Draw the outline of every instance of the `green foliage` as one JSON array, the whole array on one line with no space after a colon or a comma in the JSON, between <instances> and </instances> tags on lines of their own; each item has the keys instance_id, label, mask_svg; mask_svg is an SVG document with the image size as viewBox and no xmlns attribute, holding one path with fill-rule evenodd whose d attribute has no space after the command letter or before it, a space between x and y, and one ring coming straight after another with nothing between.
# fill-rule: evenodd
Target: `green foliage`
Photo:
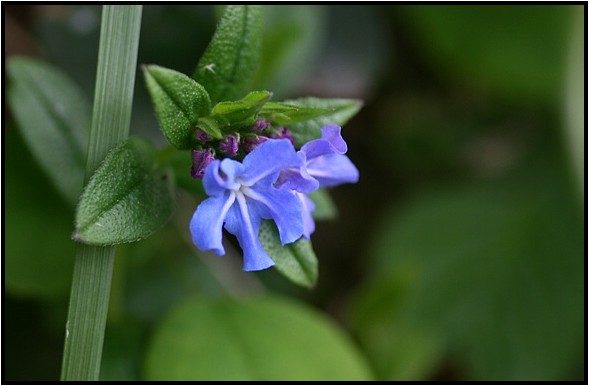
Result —
<instances>
[{"instance_id":1,"label":"green foliage","mask_svg":"<svg viewBox=\"0 0 589 386\"><path fill-rule=\"evenodd\" d=\"M76 203L83 186L85 158L88 138L89 120L89 107L84 96L77 86L61 71L43 62L23 57L12 57L8 63L8 74L11 83L7 93L7 97L22 134L37 161L61 194L72 206Z\"/></svg>"},{"instance_id":2,"label":"green foliage","mask_svg":"<svg viewBox=\"0 0 589 386\"><path fill-rule=\"evenodd\" d=\"M297 140L295 144L298 147L311 140L321 137L321 129L324 125L331 124L336 124L342 126L346 123L359 111L362 106L362 101L353 99L325 99L310 97L291 100L283 101L283 104L297 106L302 108L323 109L328 110L328 113L316 117L311 119L289 125L289 128Z\"/></svg>"},{"instance_id":3,"label":"green foliage","mask_svg":"<svg viewBox=\"0 0 589 386\"><path fill-rule=\"evenodd\" d=\"M261 110L261 114L268 120L278 125L284 125L301 122L320 117L331 113L331 109L309 107L305 108L299 106L276 102L267 102Z\"/></svg>"},{"instance_id":4,"label":"green foliage","mask_svg":"<svg viewBox=\"0 0 589 386\"><path fill-rule=\"evenodd\" d=\"M249 93L243 98L237 101L229 102L220 102L215 105L212 110L212 119L221 124L226 126L233 125L252 125L255 121L254 116L271 97L271 93L267 91L254 91Z\"/></svg>"},{"instance_id":5,"label":"green foliage","mask_svg":"<svg viewBox=\"0 0 589 386\"><path fill-rule=\"evenodd\" d=\"M260 66L255 83L256 87L267 88L273 91L277 97L281 97L301 84L307 75L311 73L317 60L324 37L327 21L327 12L324 6L315 4L311 5L291 5L287 4L273 5L265 4L264 9L264 30Z\"/></svg>"},{"instance_id":6,"label":"green foliage","mask_svg":"<svg viewBox=\"0 0 589 386\"><path fill-rule=\"evenodd\" d=\"M155 65L144 66L144 73L148 89L150 93L162 131L169 142L178 149L190 149L196 144L195 132L198 119L208 115L210 111L210 99L206 90L199 84L187 76L178 72ZM221 138L221 133L213 128L202 125L201 129L214 138Z\"/></svg>"},{"instance_id":7,"label":"green foliage","mask_svg":"<svg viewBox=\"0 0 589 386\"><path fill-rule=\"evenodd\" d=\"M548 154L547 161L538 162L539 166L507 183L482 184L420 197L403 211L386 218L376 239L374 252L380 271L361 294L354 310L354 329L373 362L381 379L424 379L440 366L445 352L450 352L452 360L465 369L464 378L482 380L558 380L570 374L581 344L577 339L582 330L582 309L577 306L582 302L583 272L581 219L560 168L561 162ZM408 353L409 337L417 342ZM407 364L407 355L417 358L413 364Z\"/></svg>"},{"instance_id":8,"label":"green foliage","mask_svg":"<svg viewBox=\"0 0 589 386\"><path fill-rule=\"evenodd\" d=\"M203 85L208 92L213 103L217 103L221 101L236 100L242 97L248 90L256 73L260 59L260 50L263 28L263 6L247 5L229 5L226 9L218 25L212 40L200 59L193 76L196 81Z\"/></svg>"},{"instance_id":9,"label":"green foliage","mask_svg":"<svg viewBox=\"0 0 589 386\"><path fill-rule=\"evenodd\" d=\"M579 190L583 193L585 184L585 159L586 155L585 151L586 125L585 112L586 100L584 92L586 81L583 56L585 52L585 44L583 38L584 7L577 6L573 15L572 25L571 42L569 47L566 80L566 91L564 97L564 109L566 124L566 132L568 139L568 143L571 155L571 159L575 169Z\"/></svg>"},{"instance_id":10,"label":"green foliage","mask_svg":"<svg viewBox=\"0 0 589 386\"><path fill-rule=\"evenodd\" d=\"M315 209L312 213L313 218L317 220L327 220L336 218L338 214L337 206L331 197L328 190L325 188L321 188L307 195L313 202L316 206Z\"/></svg>"},{"instance_id":11,"label":"green foliage","mask_svg":"<svg viewBox=\"0 0 589 386\"><path fill-rule=\"evenodd\" d=\"M299 285L310 288L315 286L318 276L318 263L310 241L302 239L302 238L290 244L282 245L279 236L278 230L272 221L263 221L260 227L259 238L262 245L265 250L275 263L275 268L282 274L290 280Z\"/></svg>"},{"instance_id":12,"label":"green foliage","mask_svg":"<svg viewBox=\"0 0 589 386\"><path fill-rule=\"evenodd\" d=\"M432 62L432 68L452 82L461 82L477 88L483 88L514 101L537 101L543 103L555 103L560 93L565 53L563 43L568 32L571 12L571 6L482 6L467 6L405 7L401 8L402 20L416 37L415 45Z\"/></svg>"},{"instance_id":13,"label":"green foliage","mask_svg":"<svg viewBox=\"0 0 589 386\"><path fill-rule=\"evenodd\" d=\"M170 146L164 148L159 150L156 156L156 164L163 168L170 168L173 172L175 178L176 186L185 190L195 196L204 199L206 196L201 180L194 179L190 174L189 164L190 166L192 161L190 151L182 151Z\"/></svg>"},{"instance_id":14,"label":"green foliage","mask_svg":"<svg viewBox=\"0 0 589 386\"><path fill-rule=\"evenodd\" d=\"M342 332L325 317L298 303L275 297L255 297L237 301L233 300L212 301L195 299L179 305L163 322L156 331L148 350L145 367L145 379L152 381L170 380L179 381L235 380L246 381L305 380L310 381L333 380L370 380L371 376L362 358Z\"/></svg>"},{"instance_id":15,"label":"green foliage","mask_svg":"<svg viewBox=\"0 0 589 386\"><path fill-rule=\"evenodd\" d=\"M72 256L74 252L74 243L70 240L72 210L55 191L32 158L24 144L13 127L7 126L3 137L6 161L5 176L5 228L4 260L5 276L5 289L7 294L46 300L53 300L62 298L68 294L72 271Z\"/></svg>"},{"instance_id":16,"label":"green foliage","mask_svg":"<svg viewBox=\"0 0 589 386\"><path fill-rule=\"evenodd\" d=\"M165 223L173 212L174 202L173 175L168 171L153 170L155 149L147 141L137 138L132 138L111 151L90 180L81 197L76 216L76 230L73 237L77 240L93 245L109 245L135 241L146 237Z\"/></svg>"}]
</instances>

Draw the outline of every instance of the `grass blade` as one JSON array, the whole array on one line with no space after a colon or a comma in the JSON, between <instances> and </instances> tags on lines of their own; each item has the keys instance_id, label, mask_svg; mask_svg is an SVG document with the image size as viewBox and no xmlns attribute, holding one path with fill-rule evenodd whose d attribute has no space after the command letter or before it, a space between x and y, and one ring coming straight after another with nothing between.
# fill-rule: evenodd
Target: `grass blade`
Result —
<instances>
[{"instance_id":1,"label":"grass blade","mask_svg":"<svg viewBox=\"0 0 589 386\"><path fill-rule=\"evenodd\" d=\"M85 180L89 178L110 149L128 137L136 67L142 6L129 6L116 5L103 7L95 94L87 157ZM77 246L64 349L61 379L65 381L96 381L99 377L100 366L113 265L114 247L94 247L81 244Z\"/></svg>"}]
</instances>

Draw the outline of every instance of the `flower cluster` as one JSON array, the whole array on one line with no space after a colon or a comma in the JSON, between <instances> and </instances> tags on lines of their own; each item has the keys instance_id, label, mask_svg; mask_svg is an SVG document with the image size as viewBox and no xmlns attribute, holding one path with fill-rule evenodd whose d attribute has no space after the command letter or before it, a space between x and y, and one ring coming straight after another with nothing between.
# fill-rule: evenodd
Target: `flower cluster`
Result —
<instances>
[{"instance_id":1,"label":"flower cluster","mask_svg":"<svg viewBox=\"0 0 589 386\"><path fill-rule=\"evenodd\" d=\"M190 175L194 178L202 179L207 166L214 161L216 157L227 158L234 158L239 159L250 153L260 145L269 139L287 139L294 145L294 138L288 128L282 127L275 128L261 117L258 117L255 124L247 132L238 132L227 135L221 140L214 140L202 130L197 129L195 135L200 145L199 149L193 150L193 162Z\"/></svg>"},{"instance_id":2,"label":"flower cluster","mask_svg":"<svg viewBox=\"0 0 589 386\"><path fill-rule=\"evenodd\" d=\"M293 135L285 127L269 132L270 126L260 118L253 129L255 134L241 139L229 136L217 144L218 153L225 152L225 159L214 159L213 151L209 148L194 152L193 176L203 178L203 184L208 197L197 208L189 225L194 244L201 250L210 250L221 256L225 253L222 243L222 228L235 235L244 253L243 269L247 271L260 270L275 265L257 238L262 219L272 219L277 226L282 245L291 243L302 237L309 238L315 227L312 215L314 204L306 195L321 187L329 187L344 183L357 182L360 173L345 154L348 148L341 135L341 127L334 125L322 127L322 137L307 143L296 152ZM228 154L238 155L241 151L247 153L241 163Z\"/></svg>"}]
</instances>

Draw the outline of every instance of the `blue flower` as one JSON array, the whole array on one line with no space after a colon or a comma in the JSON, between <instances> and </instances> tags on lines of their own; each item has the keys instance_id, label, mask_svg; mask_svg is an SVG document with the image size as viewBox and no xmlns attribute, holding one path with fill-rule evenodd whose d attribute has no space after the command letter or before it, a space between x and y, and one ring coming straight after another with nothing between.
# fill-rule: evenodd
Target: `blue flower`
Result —
<instances>
[{"instance_id":1,"label":"blue flower","mask_svg":"<svg viewBox=\"0 0 589 386\"><path fill-rule=\"evenodd\" d=\"M297 196L303 208L304 238L309 239L315 228L314 222L311 213L315 208L314 203L305 195L321 187L330 187L345 183L356 183L360 177L357 169L348 157L344 155L347 151L347 145L341 135L341 127L334 125L328 125L322 128L322 137L304 144L297 154L301 159L301 165L297 168L288 168L282 171L277 182L276 186L285 189L290 189L297 192Z\"/></svg>"},{"instance_id":2,"label":"blue flower","mask_svg":"<svg viewBox=\"0 0 589 386\"><path fill-rule=\"evenodd\" d=\"M359 177L359 173L357 169L348 157L344 155L347 151L347 145L341 135L341 127L334 125L328 125L322 128L322 138L311 141L302 146L301 150L297 153L301 159L302 165L297 168L290 168L283 170L277 183L279 187L292 189L302 193L309 193L314 191L320 187L330 187L345 183L354 183L358 181Z\"/></svg>"},{"instance_id":3,"label":"blue flower","mask_svg":"<svg viewBox=\"0 0 589 386\"><path fill-rule=\"evenodd\" d=\"M236 236L244 254L243 270L248 271L265 269L275 264L261 246L258 236L261 219L272 219L276 222L282 245L293 242L303 235L303 209L300 200L294 191L275 187L276 181L282 169L300 167L301 161L290 141L269 139L246 156L242 163L230 159L216 160L209 165L204 174L203 184L206 192L210 197L206 199L198 206L191 220L190 227L193 242L200 250L211 250L222 256L225 252L222 242L222 228L224 224L226 230Z\"/></svg>"}]
</instances>

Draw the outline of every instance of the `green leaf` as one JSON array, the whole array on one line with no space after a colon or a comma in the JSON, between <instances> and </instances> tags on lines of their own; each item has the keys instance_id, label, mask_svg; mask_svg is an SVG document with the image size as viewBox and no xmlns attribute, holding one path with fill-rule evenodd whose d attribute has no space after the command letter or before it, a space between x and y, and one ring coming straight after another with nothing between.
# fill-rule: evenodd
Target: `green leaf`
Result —
<instances>
[{"instance_id":1,"label":"green leaf","mask_svg":"<svg viewBox=\"0 0 589 386\"><path fill-rule=\"evenodd\" d=\"M371 376L364 361L347 336L332 322L324 316L301 304L293 301L276 297L259 297L236 300L225 300L215 301L194 299L181 304L168 315L157 329L147 352L145 378L151 381L171 380L176 381L221 381L238 380L242 381L311 380L315 381L330 380L370 380Z\"/></svg>"},{"instance_id":2,"label":"green leaf","mask_svg":"<svg viewBox=\"0 0 589 386\"><path fill-rule=\"evenodd\" d=\"M288 95L300 85L315 68L321 51L328 25L327 20L328 15L326 6L316 4L310 5L292 5L286 4L274 5L264 4L264 20L265 24L260 65L255 84L256 88L264 87L270 89L278 96Z\"/></svg>"},{"instance_id":3,"label":"green leaf","mask_svg":"<svg viewBox=\"0 0 589 386\"><path fill-rule=\"evenodd\" d=\"M193 78L203 85L208 92L213 103L229 100L236 100L243 96L249 89L258 68L263 28L263 11L262 6L250 5L231 5L226 8L225 12L209 45L200 59L194 74Z\"/></svg>"},{"instance_id":4,"label":"green leaf","mask_svg":"<svg viewBox=\"0 0 589 386\"><path fill-rule=\"evenodd\" d=\"M150 93L161 129L169 143L179 149L189 149L194 147L196 143L195 131L197 126L198 119L209 114L211 105L209 96L205 88L189 77L179 72L154 65L144 66L144 73L148 89ZM201 127L205 132L215 138L221 138L221 133L206 127Z\"/></svg>"},{"instance_id":5,"label":"green leaf","mask_svg":"<svg viewBox=\"0 0 589 386\"><path fill-rule=\"evenodd\" d=\"M432 193L416 199L403 209L396 206L382 226L374 245L375 265L378 271L358 297L358 302L352 312L354 329L381 378L394 380L425 379L450 358L452 367L461 369L464 378L476 380L546 380L568 379L582 350L583 332L583 239L584 233L582 220L562 164L547 152L541 152L541 158L529 164L541 167L508 183L494 182ZM405 336L415 336L423 347L410 355L420 359L411 375L403 365L409 345ZM450 351L453 357L443 357Z\"/></svg>"},{"instance_id":6,"label":"green leaf","mask_svg":"<svg viewBox=\"0 0 589 386\"><path fill-rule=\"evenodd\" d=\"M266 119L278 125L285 125L305 121L323 116L331 113L331 110L319 108L308 108L276 102L267 102L260 112Z\"/></svg>"},{"instance_id":7,"label":"green leaf","mask_svg":"<svg viewBox=\"0 0 589 386\"><path fill-rule=\"evenodd\" d=\"M70 288L73 265L74 244L70 238L73 207L68 207L49 182L31 156L27 148L14 127L6 125L3 138L5 169L5 215L4 274L6 294L22 297L53 300L66 298Z\"/></svg>"},{"instance_id":8,"label":"green leaf","mask_svg":"<svg viewBox=\"0 0 589 386\"><path fill-rule=\"evenodd\" d=\"M311 140L316 139L321 137L321 128L328 124L334 124L342 126L346 123L359 111L362 106L362 101L354 99L326 99L311 97L292 100L283 101L284 104L296 106L304 108L323 109L328 110L325 114L306 120L288 125L296 140L294 144L298 147Z\"/></svg>"},{"instance_id":9,"label":"green leaf","mask_svg":"<svg viewBox=\"0 0 589 386\"><path fill-rule=\"evenodd\" d=\"M259 111L270 98L272 94L267 91L253 91L240 100L232 102L221 102L215 105L212 110L212 115L215 120L226 125L236 124L249 119L251 120L255 114Z\"/></svg>"},{"instance_id":10,"label":"green leaf","mask_svg":"<svg viewBox=\"0 0 589 386\"><path fill-rule=\"evenodd\" d=\"M336 205L330 195L328 190L324 188L321 188L307 195L313 202L316 206L315 210L312 213L313 218L317 220L327 220L337 218L338 212Z\"/></svg>"},{"instance_id":11,"label":"green leaf","mask_svg":"<svg viewBox=\"0 0 589 386\"><path fill-rule=\"evenodd\" d=\"M280 239L278 231L273 221L263 221L260 227L259 238L262 245L270 257L274 260L276 269L291 281L297 284L305 287L312 288L316 283L318 276L318 263L310 241L302 239L300 239L293 243L282 245Z\"/></svg>"},{"instance_id":12,"label":"green leaf","mask_svg":"<svg viewBox=\"0 0 589 386\"><path fill-rule=\"evenodd\" d=\"M351 317L352 327L358 338L379 379L404 381L427 380L433 377L444 353L443 338L438 332L412 320L403 317L401 308L408 291L408 282L411 277L409 272L405 271L404 277L373 280L362 290L356 293L356 302L352 303Z\"/></svg>"},{"instance_id":13,"label":"green leaf","mask_svg":"<svg viewBox=\"0 0 589 386\"><path fill-rule=\"evenodd\" d=\"M61 194L72 206L76 203L84 183L84 169L89 126L89 107L81 90L61 71L43 62L22 57L12 57L8 63L8 72L10 83L7 93L7 98L25 140L37 161Z\"/></svg>"},{"instance_id":14,"label":"green leaf","mask_svg":"<svg viewBox=\"0 0 589 386\"><path fill-rule=\"evenodd\" d=\"M132 138L110 152L90 180L81 197L76 216L76 224L75 239L92 245L108 245L136 241L146 237L166 222L172 213L174 204L173 174L168 171L153 171L155 149L147 141L137 138Z\"/></svg>"},{"instance_id":15,"label":"green leaf","mask_svg":"<svg viewBox=\"0 0 589 386\"><path fill-rule=\"evenodd\" d=\"M556 6L541 5L533 7L521 6L478 6L457 7L445 5L437 7L399 7L399 20L406 24L426 62L431 63L432 70L437 71L439 79L444 79L451 85L458 83L477 89L482 88L511 102L524 105L530 101L553 104L558 103L565 60L565 49L571 21L570 16L573 9L570 5Z\"/></svg>"}]
</instances>

